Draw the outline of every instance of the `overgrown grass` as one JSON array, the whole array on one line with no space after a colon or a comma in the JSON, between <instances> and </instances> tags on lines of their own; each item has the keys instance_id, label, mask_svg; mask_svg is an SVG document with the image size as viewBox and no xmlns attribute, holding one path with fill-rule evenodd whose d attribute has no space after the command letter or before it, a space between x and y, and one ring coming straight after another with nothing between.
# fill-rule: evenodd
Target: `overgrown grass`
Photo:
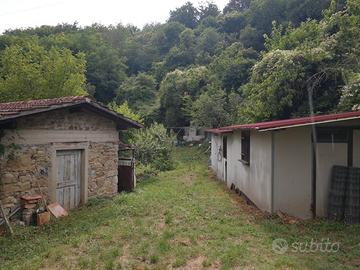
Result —
<instances>
[{"instance_id":1,"label":"overgrown grass","mask_svg":"<svg viewBox=\"0 0 360 270\"><path fill-rule=\"evenodd\" d=\"M265 219L259 212L245 204L237 195L230 192L219 182L213 179L207 167L207 158L191 148L183 148L176 151L176 169L159 175L139 184L135 192L127 194L121 194L110 199L94 199L87 206L71 212L69 217L57 220L45 227L15 227L15 236L0 238L0 269L170 269L174 268L183 269L355 269L360 266L360 227L318 220L292 224L283 224L280 219ZM275 254L272 248L272 241L278 238L284 238L288 243L318 241L328 238L333 242L338 241L341 249L335 253L318 252L310 253L293 252L289 251L282 255Z\"/></svg>"}]
</instances>

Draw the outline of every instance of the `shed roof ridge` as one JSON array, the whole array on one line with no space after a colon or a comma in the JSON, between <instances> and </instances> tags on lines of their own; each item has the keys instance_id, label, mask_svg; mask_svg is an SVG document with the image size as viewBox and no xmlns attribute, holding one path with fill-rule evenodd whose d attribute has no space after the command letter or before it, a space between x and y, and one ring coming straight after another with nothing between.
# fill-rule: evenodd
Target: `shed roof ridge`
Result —
<instances>
[{"instance_id":1,"label":"shed roof ridge","mask_svg":"<svg viewBox=\"0 0 360 270\"><path fill-rule=\"evenodd\" d=\"M279 120L268 121L246 124L240 124L221 127L207 130L208 132L213 133L226 133L231 132L236 130L247 129L254 129L260 131L264 131L284 128L288 128L302 126L307 125L318 124L324 122L332 122L356 118L360 118L360 111L351 111L349 112L337 113L317 115L313 115L305 117L292 118Z\"/></svg>"},{"instance_id":2,"label":"shed roof ridge","mask_svg":"<svg viewBox=\"0 0 360 270\"><path fill-rule=\"evenodd\" d=\"M82 95L84 96L69 96L53 98L41 99L26 100L0 103L0 111L5 112L15 111L19 111L33 108L37 108L46 107L59 104L62 104L78 102L82 101L87 102L91 102L91 100L89 96L88 96Z\"/></svg>"}]
</instances>

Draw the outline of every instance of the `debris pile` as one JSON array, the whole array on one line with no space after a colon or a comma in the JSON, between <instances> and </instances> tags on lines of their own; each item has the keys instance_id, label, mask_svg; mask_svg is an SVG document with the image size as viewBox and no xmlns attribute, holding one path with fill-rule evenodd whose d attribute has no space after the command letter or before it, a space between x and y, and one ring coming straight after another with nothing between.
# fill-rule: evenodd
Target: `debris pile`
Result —
<instances>
[{"instance_id":1,"label":"debris pile","mask_svg":"<svg viewBox=\"0 0 360 270\"><path fill-rule=\"evenodd\" d=\"M68 212L58 203L53 203L48 205L46 200L43 195L27 195L21 197L21 207L19 207L10 212L10 214L6 214L0 202L0 235L4 234L7 230L11 234L13 234L13 230L11 225L10 220L13 217L18 213L21 220L16 220L16 224L25 226L35 225L40 226L49 223L52 216L56 218L67 216ZM6 227L1 227L4 223Z\"/></svg>"}]
</instances>

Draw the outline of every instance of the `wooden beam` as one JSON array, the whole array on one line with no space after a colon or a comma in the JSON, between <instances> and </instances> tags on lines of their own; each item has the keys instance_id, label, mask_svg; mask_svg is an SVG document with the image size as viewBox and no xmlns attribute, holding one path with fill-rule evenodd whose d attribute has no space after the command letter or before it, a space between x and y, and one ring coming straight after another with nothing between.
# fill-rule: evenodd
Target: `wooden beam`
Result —
<instances>
[{"instance_id":1,"label":"wooden beam","mask_svg":"<svg viewBox=\"0 0 360 270\"><path fill-rule=\"evenodd\" d=\"M12 235L13 235L13 230L9 221L6 215L2 204L0 200L0 210L4 220L5 220L5 223L9 233Z\"/></svg>"}]
</instances>

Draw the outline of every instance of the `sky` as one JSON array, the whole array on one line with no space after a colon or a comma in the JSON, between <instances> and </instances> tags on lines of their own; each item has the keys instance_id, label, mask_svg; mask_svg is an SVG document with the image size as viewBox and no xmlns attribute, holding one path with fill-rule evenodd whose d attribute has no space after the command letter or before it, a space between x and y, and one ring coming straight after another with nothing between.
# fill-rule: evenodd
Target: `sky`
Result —
<instances>
[{"instance_id":1,"label":"sky","mask_svg":"<svg viewBox=\"0 0 360 270\"><path fill-rule=\"evenodd\" d=\"M159 22L165 22L169 15L169 12L182 5L189 0L1 0L0 7L0 34L9 29L22 28L46 25L55 25L59 23L72 23L77 22L82 26L94 23L100 23L105 25L121 23L125 24L132 24L142 28L146 23ZM222 10L229 0L214 0L213 2ZM190 0L196 6L200 3L206 1Z\"/></svg>"}]
</instances>

